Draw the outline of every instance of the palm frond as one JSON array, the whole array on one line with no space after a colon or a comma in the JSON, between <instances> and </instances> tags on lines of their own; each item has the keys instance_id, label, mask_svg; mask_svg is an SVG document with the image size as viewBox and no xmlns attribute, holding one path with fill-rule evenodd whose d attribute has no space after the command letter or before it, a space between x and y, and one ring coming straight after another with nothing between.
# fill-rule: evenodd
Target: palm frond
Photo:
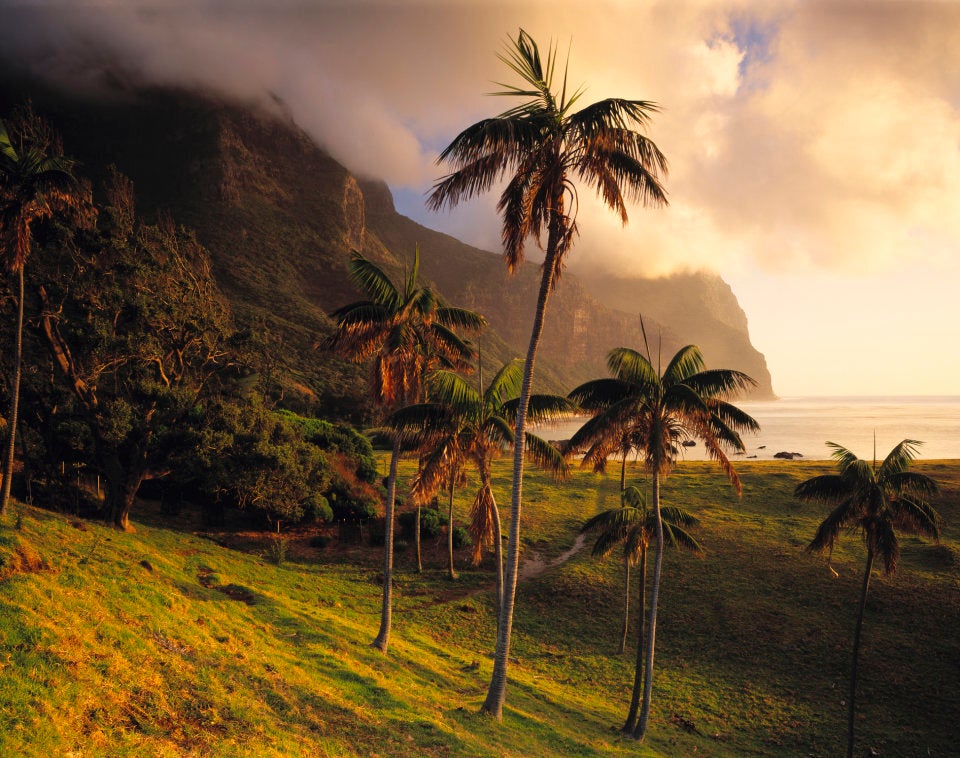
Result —
<instances>
[{"instance_id":1,"label":"palm frond","mask_svg":"<svg viewBox=\"0 0 960 758\"><path fill-rule=\"evenodd\" d=\"M846 498L851 494L849 484L840 475L834 474L815 476L797 485L794 490L794 496L804 501L824 503L828 504L838 502Z\"/></svg>"},{"instance_id":2,"label":"palm frond","mask_svg":"<svg viewBox=\"0 0 960 758\"><path fill-rule=\"evenodd\" d=\"M610 371L617 376L618 380L641 387L648 386L659 386L660 378L647 358L636 351L629 348L621 347L609 351L607 358L607 365Z\"/></svg>"},{"instance_id":3,"label":"palm frond","mask_svg":"<svg viewBox=\"0 0 960 758\"><path fill-rule=\"evenodd\" d=\"M430 388L430 397L437 402L450 406L462 413L476 412L481 404L481 399L477 390L460 375L448 370L439 370L432 373L428 380Z\"/></svg>"},{"instance_id":4,"label":"palm frond","mask_svg":"<svg viewBox=\"0 0 960 758\"><path fill-rule=\"evenodd\" d=\"M474 332L478 332L484 329L487 324L486 318L482 315L467 309L448 306L440 306L436 312L436 317L439 322L445 326Z\"/></svg>"},{"instance_id":5,"label":"palm frond","mask_svg":"<svg viewBox=\"0 0 960 758\"><path fill-rule=\"evenodd\" d=\"M19 161L19 157L16 150L13 146L4 122L0 119L0 156L11 165L16 165Z\"/></svg>"},{"instance_id":6,"label":"palm frond","mask_svg":"<svg viewBox=\"0 0 960 758\"><path fill-rule=\"evenodd\" d=\"M524 453L536 466L560 479L565 478L569 473L569 468L564 457L558 449L542 438L528 432L525 436Z\"/></svg>"},{"instance_id":7,"label":"palm frond","mask_svg":"<svg viewBox=\"0 0 960 758\"><path fill-rule=\"evenodd\" d=\"M530 395L527 416L528 423L545 423L569 417L574 411L575 406L569 399L560 396L541 394ZM509 401L512 405L511 412L511 418L516 419L516 403Z\"/></svg>"},{"instance_id":8,"label":"palm frond","mask_svg":"<svg viewBox=\"0 0 960 758\"><path fill-rule=\"evenodd\" d=\"M388 276L375 264L362 256L359 252L352 251L348 269L351 280L360 289L375 303L391 310L397 310L402 302L400 294Z\"/></svg>"},{"instance_id":9,"label":"palm frond","mask_svg":"<svg viewBox=\"0 0 960 758\"><path fill-rule=\"evenodd\" d=\"M878 472L878 477L887 476L905 471L908 467L910 462L916 459L919 453L918 447L924 443L909 439L904 439L893 448L883 461Z\"/></svg>"},{"instance_id":10,"label":"palm frond","mask_svg":"<svg viewBox=\"0 0 960 758\"><path fill-rule=\"evenodd\" d=\"M893 512L895 525L902 530L931 537L939 542L943 521L939 513L928 503L920 499L904 496L893 500L890 505Z\"/></svg>"},{"instance_id":11,"label":"palm frond","mask_svg":"<svg viewBox=\"0 0 960 758\"><path fill-rule=\"evenodd\" d=\"M687 531L680 525L676 523L671 523L663 522L663 529L666 544L672 547L685 549L696 554L701 555L705 552L701 544Z\"/></svg>"},{"instance_id":12,"label":"palm frond","mask_svg":"<svg viewBox=\"0 0 960 758\"><path fill-rule=\"evenodd\" d=\"M849 498L844 500L821 522L813 539L806 549L811 552L821 552L825 549L832 548L836 539L842 531L856 521L858 515L853 501Z\"/></svg>"},{"instance_id":13,"label":"palm frond","mask_svg":"<svg viewBox=\"0 0 960 758\"><path fill-rule=\"evenodd\" d=\"M490 382L484 393L484 399L488 406L497 409L501 408L506 401L519 395L521 389L523 372L523 359L515 359L504 364Z\"/></svg>"},{"instance_id":14,"label":"palm frond","mask_svg":"<svg viewBox=\"0 0 960 758\"><path fill-rule=\"evenodd\" d=\"M696 345L688 345L679 349L663 372L663 384L668 385L684 382L689 378L698 373L703 372L704 364L702 353Z\"/></svg>"},{"instance_id":15,"label":"palm frond","mask_svg":"<svg viewBox=\"0 0 960 758\"><path fill-rule=\"evenodd\" d=\"M757 385L756 381L743 372L727 369L713 369L701 371L684 379L684 383L692 387L704 398L726 398L743 392Z\"/></svg>"}]
</instances>

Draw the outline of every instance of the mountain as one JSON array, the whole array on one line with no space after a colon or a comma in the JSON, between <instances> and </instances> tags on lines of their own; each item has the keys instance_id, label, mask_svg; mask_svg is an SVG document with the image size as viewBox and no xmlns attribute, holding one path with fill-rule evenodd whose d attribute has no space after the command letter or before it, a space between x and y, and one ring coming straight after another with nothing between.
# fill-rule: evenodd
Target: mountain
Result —
<instances>
[{"instance_id":1,"label":"mountain","mask_svg":"<svg viewBox=\"0 0 960 758\"><path fill-rule=\"evenodd\" d=\"M135 182L139 212L149 219L164 211L194 230L212 255L215 274L242 325L273 336L294 379L291 384L329 415L363 414L363 384L359 370L312 348L332 328L327 313L357 297L346 273L350 250L357 250L397 275L420 248L422 277L433 282L449 302L485 313L491 326L480 342L485 365L524 355L539 281L538 266L529 263L509 277L498 255L465 244L397 214L389 189L383 182L357 179L295 125L278 102L268 109L186 90L116 86L108 93L63 92L16 75L0 86L0 115L28 97L62 134L67 152L81 161L83 173L97 181L112 163ZM643 314L648 335L660 333L664 355L691 341L700 345L710 365L745 370L759 382L756 397L773 397L771 382L763 357L750 345L745 316L728 286L716 276L697 274L663 280L585 281L566 273L551 297L536 375L541 388L566 392L579 382L605 374L604 358L609 349L618 345L643 346L638 313Z\"/></svg>"}]
</instances>

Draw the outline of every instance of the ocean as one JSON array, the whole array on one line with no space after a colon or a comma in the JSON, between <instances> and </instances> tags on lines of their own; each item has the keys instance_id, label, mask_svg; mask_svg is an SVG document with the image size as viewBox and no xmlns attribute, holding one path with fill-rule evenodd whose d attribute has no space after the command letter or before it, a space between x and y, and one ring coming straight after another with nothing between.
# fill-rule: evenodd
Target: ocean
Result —
<instances>
[{"instance_id":1,"label":"ocean","mask_svg":"<svg viewBox=\"0 0 960 758\"><path fill-rule=\"evenodd\" d=\"M829 441L843 445L863 459L873 459L875 432L877 458L881 459L903 439L920 440L918 459L960 459L960 396L915 396L911 397L791 397L770 401L741 401L736 404L760 423L761 430L757 435L744 435L745 454L737 458L772 460L777 452L799 453L806 460L827 460L832 452L825 443ZM584 417L541 427L535 432L550 440L568 439L584 422ZM706 460L704 448L699 444L695 447L683 449L686 460Z\"/></svg>"}]
</instances>

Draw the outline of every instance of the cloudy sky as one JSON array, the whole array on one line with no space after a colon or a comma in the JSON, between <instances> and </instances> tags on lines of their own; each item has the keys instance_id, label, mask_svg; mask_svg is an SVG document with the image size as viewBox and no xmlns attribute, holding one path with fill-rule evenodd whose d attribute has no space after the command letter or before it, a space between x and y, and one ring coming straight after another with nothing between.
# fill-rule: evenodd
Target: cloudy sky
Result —
<instances>
[{"instance_id":1,"label":"cloudy sky","mask_svg":"<svg viewBox=\"0 0 960 758\"><path fill-rule=\"evenodd\" d=\"M200 83L245 98L280 97L300 125L353 171L387 179L402 213L486 248L498 250L499 225L492 195L445 214L427 213L422 198L441 172L435 156L462 127L505 109L505 101L484 95L512 76L496 56L520 27L569 56L570 82L587 86L584 102L615 96L656 101L662 109L649 133L670 159L669 209L634 209L626 229L584 192L571 270L586 265L651 275L708 267L730 283L748 316L753 344L766 355L778 394L960 394L960 74L960 2L885 1L655 0L580 2L269 0L74 3L0 0L0 46L46 74L94 87L105 61L121 60L129 74L158 82Z\"/></svg>"}]
</instances>

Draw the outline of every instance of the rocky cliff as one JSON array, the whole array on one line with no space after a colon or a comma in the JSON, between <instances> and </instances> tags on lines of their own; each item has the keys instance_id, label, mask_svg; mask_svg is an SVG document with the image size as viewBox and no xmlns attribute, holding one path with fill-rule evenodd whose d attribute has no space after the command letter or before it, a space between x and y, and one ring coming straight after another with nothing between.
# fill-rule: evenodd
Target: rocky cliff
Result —
<instances>
[{"instance_id":1,"label":"rocky cliff","mask_svg":"<svg viewBox=\"0 0 960 758\"><path fill-rule=\"evenodd\" d=\"M157 89L117 91L108 99L66 94L17 80L16 86L0 84L0 114L28 95L63 134L65 145L94 180L112 163L134 180L140 212L149 217L164 208L178 221L194 228L213 256L216 275L242 323L280 337L297 381L311 388L328 414L359 405L363 387L357 372L310 347L331 328L326 313L357 297L345 270L351 249L358 250L398 274L420 246L423 276L434 282L449 302L484 312L493 327L482 338L484 357L491 363L524 354L540 276L536 265L526 265L509 278L499 257L422 226L396 213L389 190L382 182L358 180L312 141L277 108L272 112L190 92ZM591 295L591 285L566 274L551 298L538 367L540 385L561 392L584 380L605 374L604 355L617 345L642 346L638 314L642 312L648 329L662 334L664 354L692 341L700 344L710 365L743 369L759 381L757 396L772 396L770 377L762 358L750 345L745 319L731 291L718 277L698 275L666 281L603 282L604 304Z\"/></svg>"}]
</instances>

